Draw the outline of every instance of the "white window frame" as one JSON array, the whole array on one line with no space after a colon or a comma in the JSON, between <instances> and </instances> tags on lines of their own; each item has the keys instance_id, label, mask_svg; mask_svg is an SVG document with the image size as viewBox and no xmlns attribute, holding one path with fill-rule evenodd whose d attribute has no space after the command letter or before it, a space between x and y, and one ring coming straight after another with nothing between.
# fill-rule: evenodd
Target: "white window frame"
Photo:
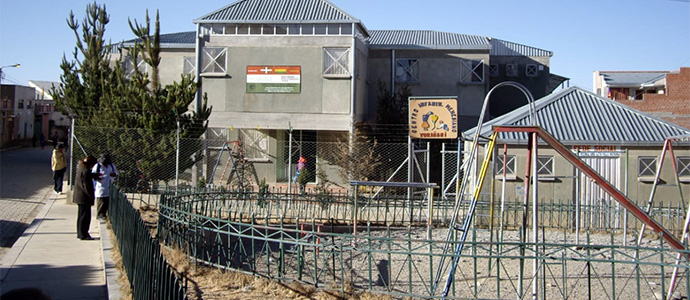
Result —
<instances>
[{"instance_id":1,"label":"white window frame","mask_svg":"<svg viewBox=\"0 0 690 300\"><path fill-rule=\"evenodd\" d=\"M506 155L507 162L506 165L506 175L505 173L506 180L516 180L517 178L516 174L517 160L517 155ZM503 155L496 155L495 171L496 179L503 180Z\"/></svg>"},{"instance_id":2,"label":"white window frame","mask_svg":"<svg viewBox=\"0 0 690 300\"><path fill-rule=\"evenodd\" d=\"M537 158L537 173L539 181L551 181L555 180L555 160L553 155L539 155Z\"/></svg>"},{"instance_id":3,"label":"white window frame","mask_svg":"<svg viewBox=\"0 0 690 300\"><path fill-rule=\"evenodd\" d=\"M395 71L396 69L395 80L398 83L419 83L419 59L415 58L398 58L396 60L396 64Z\"/></svg>"},{"instance_id":4,"label":"white window frame","mask_svg":"<svg viewBox=\"0 0 690 300\"><path fill-rule=\"evenodd\" d=\"M676 158L676 165L678 173L679 180L682 182L686 183L690 182L690 156L679 156L677 157Z\"/></svg>"},{"instance_id":5,"label":"white window frame","mask_svg":"<svg viewBox=\"0 0 690 300\"><path fill-rule=\"evenodd\" d=\"M270 146L269 139L269 135L259 130L251 129L241 129L241 139L243 142L243 146L244 156L248 161L259 162L267 162L269 159L269 154Z\"/></svg>"},{"instance_id":6,"label":"white window frame","mask_svg":"<svg viewBox=\"0 0 690 300\"><path fill-rule=\"evenodd\" d=\"M323 50L323 66L322 75L325 77L346 77L348 78L352 76L351 70L352 70L351 54L352 50L351 48L337 47L324 47Z\"/></svg>"},{"instance_id":7,"label":"white window frame","mask_svg":"<svg viewBox=\"0 0 690 300\"><path fill-rule=\"evenodd\" d=\"M125 77L127 78L131 78L134 74L135 72L134 61L132 57L128 55L128 56L125 57L124 66ZM139 58L138 56L136 65L140 73L144 74L147 73L148 65L140 56Z\"/></svg>"},{"instance_id":8,"label":"white window frame","mask_svg":"<svg viewBox=\"0 0 690 300\"><path fill-rule=\"evenodd\" d=\"M538 75L538 65L536 64L527 64L526 66L525 73L527 77L537 77Z\"/></svg>"},{"instance_id":9,"label":"white window frame","mask_svg":"<svg viewBox=\"0 0 690 300\"><path fill-rule=\"evenodd\" d=\"M195 75L196 69L196 57L194 56L184 56L183 59L183 75L189 75L187 74Z\"/></svg>"},{"instance_id":10,"label":"white window frame","mask_svg":"<svg viewBox=\"0 0 690 300\"><path fill-rule=\"evenodd\" d=\"M638 180L642 182L653 182L656 175L656 171L658 162L658 157L652 156L638 156Z\"/></svg>"},{"instance_id":11,"label":"white window frame","mask_svg":"<svg viewBox=\"0 0 690 300\"><path fill-rule=\"evenodd\" d=\"M223 47L204 47L201 51L202 58L201 59L201 74L208 74L206 75L218 74L227 75L227 48Z\"/></svg>"},{"instance_id":12,"label":"white window frame","mask_svg":"<svg viewBox=\"0 0 690 300\"><path fill-rule=\"evenodd\" d=\"M484 75L484 60L462 60L463 72L463 76L461 79L461 83L484 83L485 79Z\"/></svg>"},{"instance_id":13,"label":"white window frame","mask_svg":"<svg viewBox=\"0 0 690 300\"><path fill-rule=\"evenodd\" d=\"M517 77L518 75L518 65L516 64L506 64L506 76L511 77Z\"/></svg>"}]
</instances>

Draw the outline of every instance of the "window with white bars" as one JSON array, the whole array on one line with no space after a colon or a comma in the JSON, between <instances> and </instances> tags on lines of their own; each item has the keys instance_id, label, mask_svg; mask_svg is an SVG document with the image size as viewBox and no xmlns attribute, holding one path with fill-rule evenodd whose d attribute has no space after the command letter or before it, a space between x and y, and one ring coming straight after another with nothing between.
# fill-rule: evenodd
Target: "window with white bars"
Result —
<instances>
[{"instance_id":1,"label":"window with white bars","mask_svg":"<svg viewBox=\"0 0 690 300\"><path fill-rule=\"evenodd\" d=\"M126 56L125 59L123 67L124 69L125 77L130 78L134 75L135 71L135 63L134 59L130 56ZM147 72L147 64L142 58L138 57L136 61L136 68L138 68L139 72L143 74Z\"/></svg>"},{"instance_id":2,"label":"window with white bars","mask_svg":"<svg viewBox=\"0 0 690 300\"><path fill-rule=\"evenodd\" d=\"M351 75L350 48L324 48L323 61L323 75L340 76L347 76Z\"/></svg>"},{"instance_id":3,"label":"window with white bars","mask_svg":"<svg viewBox=\"0 0 690 300\"><path fill-rule=\"evenodd\" d=\"M690 156L678 156L680 157L676 157L676 162L678 174L679 177L690 177Z\"/></svg>"},{"instance_id":4,"label":"window with white bars","mask_svg":"<svg viewBox=\"0 0 690 300\"><path fill-rule=\"evenodd\" d=\"M248 129L242 129L240 137L242 141L244 156L246 159L256 161L264 161L268 160L269 156L269 142L268 135L260 130Z\"/></svg>"},{"instance_id":5,"label":"window with white bars","mask_svg":"<svg viewBox=\"0 0 690 300\"><path fill-rule=\"evenodd\" d=\"M506 155L505 174L507 180L512 180L516 179L516 163L517 157L514 155ZM495 174L501 179L503 175L503 169L504 165L503 160L503 155L497 155L496 157L495 170Z\"/></svg>"},{"instance_id":6,"label":"window with white bars","mask_svg":"<svg viewBox=\"0 0 690 300\"><path fill-rule=\"evenodd\" d=\"M491 77L495 77L499 76L499 65L497 64L491 64L489 67L489 73Z\"/></svg>"},{"instance_id":7,"label":"window with white bars","mask_svg":"<svg viewBox=\"0 0 690 300\"><path fill-rule=\"evenodd\" d=\"M516 64L506 64L506 75L510 77L517 77L518 75L518 65Z\"/></svg>"},{"instance_id":8,"label":"window with white bars","mask_svg":"<svg viewBox=\"0 0 690 300\"><path fill-rule=\"evenodd\" d=\"M419 82L419 60L414 58L401 58L396 60L396 72L395 76L396 82L405 83L415 83Z\"/></svg>"},{"instance_id":9,"label":"window with white bars","mask_svg":"<svg viewBox=\"0 0 690 300\"><path fill-rule=\"evenodd\" d=\"M462 66L463 64L461 82L466 83L484 83L484 60L462 60Z\"/></svg>"},{"instance_id":10,"label":"window with white bars","mask_svg":"<svg viewBox=\"0 0 690 300\"><path fill-rule=\"evenodd\" d=\"M538 156L537 161L537 174L541 176L554 176L554 156Z\"/></svg>"},{"instance_id":11,"label":"window with white bars","mask_svg":"<svg viewBox=\"0 0 690 300\"><path fill-rule=\"evenodd\" d=\"M195 75L196 65L195 57L193 56L184 56L183 61L183 74L186 75Z\"/></svg>"},{"instance_id":12,"label":"window with white bars","mask_svg":"<svg viewBox=\"0 0 690 300\"><path fill-rule=\"evenodd\" d=\"M227 61L227 48L223 47L207 47L202 49L201 66L201 73L226 73L227 71L226 65Z\"/></svg>"},{"instance_id":13,"label":"window with white bars","mask_svg":"<svg viewBox=\"0 0 690 300\"><path fill-rule=\"evenodd\" d=\"M642 157L638 157L638 177L653 177L656 175L657 161L657 157L652 157L640 156Z\"/></svg>"},{"instance_id":14,"label":"window with white bars","mask_svg":"<svg viewBox=\"0 0 690 300\"><path fill-rule=\"evenodd\" d=\"M527 64L526 67L525 72L526 70L526 76L530 77L534 77L538 76L538 66L535 64Z\"/></svg>"}]
</instances>

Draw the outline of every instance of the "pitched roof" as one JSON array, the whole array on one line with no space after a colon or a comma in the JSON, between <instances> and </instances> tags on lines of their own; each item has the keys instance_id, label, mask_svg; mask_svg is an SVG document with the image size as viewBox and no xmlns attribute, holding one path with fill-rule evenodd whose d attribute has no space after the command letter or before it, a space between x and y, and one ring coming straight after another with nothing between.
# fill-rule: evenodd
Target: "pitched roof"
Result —
<instances>
[{"instance_id":1,"label":"pitched roof","mask_svg":"<svg viewBox=\"0 0 690 300\"><path fill-rule=\"evenodd\" d=\"M537 48L503 40L500 39L490 38L491 46L491 55L502 56L522 56L545 57L553 57L553 52Z\"/></svg>"},{"instance_id":2,"label":"pitched roof","mask_svg":"<svg viewBox=\"0 0 690 300\"><path fill-rule=\"evenodd\" d=\"M229 5L194 20L194 23L225 23L229 22L238 23L260 23L264 22L295 23L360 23L360 20L353 17L326 0L239 0Z\"/></svg>"},{"instance_id":3,"label":"pitched roof","mask_svg":"<svg viewBox=\"0 0 690 300\"><path fill-rule=\"evenodd\" d=\"M603 78L608 85L614 87L632 87L630 86L637 87L646 84L651 84L659 80L664 78L668 72L661 71L657 72L639 71L612 71L610 72L602 71L598 73L603 77Z\"/></svg>"},{"instance_id":4,"label":"pitched roof","mask_svg":"<svg viewBox=\"0 0 690 300\"><path fill-rule=\"evenodd\" d=\"M370 44L372 48L377 49L490 49L490 55L503 56L520 56L549 57L553 56L553 52L537 48L490 37L444 32L429 30L370 30Z\"/></svg>"},{"instance_id":5,"label":"pitched roof","mask_svg":"<svg viewBox=\"0 0 690 300\"><path fill-rule=\"evenodd\" d=\"M653 117L624 105L596 95L577 87L572 87L547 96L535 101L537 121L538 125L566 145L582 144L640 146L649 145L662 145L666 138L690 134L690 130L681 127ZM529 112L529 106L525 105L511 112L483 124L480 134L488 137L494 125L515 126L528 126L532 125ZM526 133L500 133L499 140L515 144L526 144L528 137ZM464 132L466 135L473 136L477 127Z\"/></svg>"},{"instance_id":6,"label":"pitched roof","mask_svg":"<svg viewBox=\"0 0 690 300\"><path fill-rule=\"evenodd\" d=\"M428 30L370 30L370 44L372 48L385 49L490 49L491 45L488 38L481 36L461 34Z\"/></svg>"},{"instance_id":7,"label":"pitched roof","mask_svg":"<svg viewBox=\"0 0 690 300\"><path fill-rule=\"evenodd\" d=\"M195 48L195 31L188 31L186 32L181 32L165 34L160 34L160 44L162 48ZM142 40L138 38L137 39L133 39L121 42L121 45L128 47L132 47L135 42Z\"/></svg>"}]
</instances>

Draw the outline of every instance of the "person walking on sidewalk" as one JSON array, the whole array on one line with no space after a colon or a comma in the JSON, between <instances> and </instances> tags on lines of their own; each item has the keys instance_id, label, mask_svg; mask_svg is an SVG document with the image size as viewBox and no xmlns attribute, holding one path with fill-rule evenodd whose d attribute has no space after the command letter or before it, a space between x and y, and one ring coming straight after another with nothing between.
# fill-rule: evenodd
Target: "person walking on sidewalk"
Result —
<instances>
[{"instance_id":1,"label":"person walking on sidewalk","mask_svg":"<svg viewBox=\"0 0 690 300\"><path fill-rule=\"evenodd\" d=\"M51 158L51 167L53 171L54 188L55 194L61 194L63 185L64 175L67 168L66 160L64 154L63 149L64 151L64 146L60 143L53 151Z\"/></svg>"},{"instance_id":2,"label":"person walking on sidewalk","mask_svg":"<svg viewBox=\"0 0 690 300\"><path fill-rule=\"evenodd\" d=\"M97 162L94 156L89 155L79 163L75 184L75 189L73 198L73 202L78 205L77 228L77 237L81 240L90 240L94 239L90 236L89 231L91 219L91 208L94 204L94 180L99 180L98 175L91 171L93 167Z\"/></svg>"},{"instance_id":3,"label":"person walking on sidewalk","mask_svg":"<svg viewBox=\"0 0 690 300\"><path fill-rule=\"evenodd\" d=\"M92 172L98 174L100 179L96 180L95 185L95 196L97 199L97 219L106 219L109 203L109 194L110 186L117 175L117 169L113 163L109 153L104 153L99 157L98 162L95 166L93 166Z\"/></svg>"}]
</instances>

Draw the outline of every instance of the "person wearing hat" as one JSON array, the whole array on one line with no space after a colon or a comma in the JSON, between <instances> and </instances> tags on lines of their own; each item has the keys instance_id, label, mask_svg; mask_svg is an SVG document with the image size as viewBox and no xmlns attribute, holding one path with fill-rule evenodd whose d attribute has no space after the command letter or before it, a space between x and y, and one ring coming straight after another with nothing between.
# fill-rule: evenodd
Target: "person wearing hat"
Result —
<instances>
[{"instance_id":1,"label":"person wearing hat","mask_svg":"<svg viewBox=\"0 0 690 300\"><path fill-rule=\"evenodd\" d=\"M95 196L97 200L97 219L106 219L109 203L109 194L110 186L117 175L117 169L113 163L109 153L103 153L99 158L97 164L93 166L92 172L98 174L99 179L95 180Z\"/></svg>"},{"instance_id":2,"label":"person wearing hat","mask_svg":"<svg viewBox=\"0 0 690 300\"><path fill-rule=\"evenodd\" d=\"M53 171L54 188L55 194L62 194L62 189L64 177L65 172L67 168L66 160L63 151L65 145L59 144L53 151L51 158L51 167Z\"/></svg>"}]
</instances>

